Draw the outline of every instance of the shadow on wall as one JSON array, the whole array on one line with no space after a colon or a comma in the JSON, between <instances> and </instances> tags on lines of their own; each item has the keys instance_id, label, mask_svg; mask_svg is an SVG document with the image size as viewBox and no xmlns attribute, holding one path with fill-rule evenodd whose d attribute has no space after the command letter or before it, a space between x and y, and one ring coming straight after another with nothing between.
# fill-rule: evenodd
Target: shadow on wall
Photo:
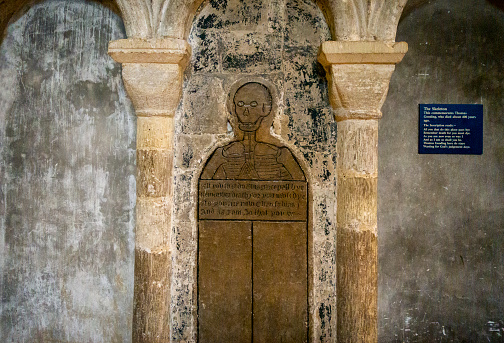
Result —
<instances>
[{"instance_id":1,"label":"shadow on wall","mask_svg":"<svg viewBox=\"0 0 504 343\"><path fill-rule=\"evenodd\" d=\"M408 0L406 4L402 13L400 21L401 21L407 17L411 12L415 11L421 7L428 4L431 4L439 0ZM504 0L487 0L488 2L489 3L498 8L504 11Z\"/></svg>"},{"instance_id":2,"label":"shadow on wall","mask_svg":"<svg viewBox=\"0 0 504 343\"><path fill-rule=\"evenodd\" d=\"M429 2L411 13L400 22L396 41L408 41L409 51L392 78L389 94L383 109L384 116L380 123L379 236L379 342L504 342L504 219L504 96L502 48L504 44L504 14L484 0L457 1L439 0ZM471 103L484 104L484 155L421 155L417 154L418 106L422 103Z\"/></svg>"}]
</instances>

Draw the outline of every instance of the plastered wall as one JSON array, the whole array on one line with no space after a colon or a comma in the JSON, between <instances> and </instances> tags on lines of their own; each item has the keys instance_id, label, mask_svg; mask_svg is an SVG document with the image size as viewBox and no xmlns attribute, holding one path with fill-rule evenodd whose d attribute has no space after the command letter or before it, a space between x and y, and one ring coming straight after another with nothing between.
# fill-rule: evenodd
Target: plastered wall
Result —
<instances>
[{"instance_id":1,"label":"plastered wall","mask_svg":"<svg viewBox=\"0 0 504 343\"><path fill-rule=\"evenodd\" d=\"M397 41L406 41L409 45L409 52L397 67L391 81L389 95L383 108L384 116L380 123L379 156L379 321L380 342L503 342L504 336L504 149L504 95L502 47L504 43L504 13L482 0L458 1L439 0L418 9L402 20L398 28ZM483 155L417 155L418 103L470 103L483 104L484 118Z\"/></svg>"},{"instance_id":2,"label":"plastered wall","mask_svg":"<svg viewBox=\"0 0 504 343\"><path fill-rule=\"evenodd\" d=\"M106 55L108 40L124 37L124 30L120 18L107 9L93 3L48 1L34 7L11 26L0 50L0 291L0 342L129 342L131 335L131 316L132 312L135 184L135 117L122 85L120 67Z\"/></svg>"}]
</instances>

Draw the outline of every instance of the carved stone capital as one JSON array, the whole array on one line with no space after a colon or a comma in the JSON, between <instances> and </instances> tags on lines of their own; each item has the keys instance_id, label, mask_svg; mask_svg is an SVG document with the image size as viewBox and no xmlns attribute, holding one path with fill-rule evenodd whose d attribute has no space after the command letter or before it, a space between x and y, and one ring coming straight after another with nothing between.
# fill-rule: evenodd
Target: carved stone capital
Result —
<instances>
[{"instance_id":1,"label":"carved stone capital","mask_svg":"<svg viewBox=\"0 0 504 343\"><path fill-rule=\"evenodd\" d=\"M182 85L183 73L189 59L191 51L189 44L184 40L169 38L162 39L126 39L109 42L108 54L116 61L122 63L122 74L125 87L132 101L138 116L173 116L180 100Z\"/></svg>"},{"instance_id":2,"label":"carved stone capital","mask_svg":"<svg viewBox=\"0 0 504 343\"><path fill-rule=\"evenodd\" d=\"M325 16L334 40L343 41L382 41L393 42L395 39L397 27L402 12L407 0L316 0Z\"/></svg>"},{"instance_id":3,"label":"carved stone capital","mask_svg":"<svg viewBox=\"0 0 504 343\"><path fill-rule=\"evenodd\" d=\"M407 51L407 46L405 42L395 43L373 42L342 42L330 41L322 44L319 54L318 59L326 70L329 84L329 97L337 121L349 119L378 119L382 117L381 108L387 95L390 79L396 63L400 62Z\"/></svg>"},{"instance_id":4,"label":"carved stone capital","mask_svg":"<svg viewBox=\"0 0 504 343\"><path fill-rule=\"evenodd\" d=\"M182 39L188 36L193 18L203 0L114 0L121 12L125 25L127 36L131 38L143 38L141 39L169 37Z\"/></svg>"}]
</instances>

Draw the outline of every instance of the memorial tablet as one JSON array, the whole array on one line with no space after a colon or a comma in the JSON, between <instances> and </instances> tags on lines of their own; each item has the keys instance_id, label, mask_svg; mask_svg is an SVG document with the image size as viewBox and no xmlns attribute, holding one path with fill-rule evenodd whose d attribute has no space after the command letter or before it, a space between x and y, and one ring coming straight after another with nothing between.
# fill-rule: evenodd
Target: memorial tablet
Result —
<instances>
[{"instance_id":1,"label":"memorial tablet","mask_svg":"<svg viewBox=\"0 0 504 343\"><path fill-rule=\"evenodd\" d=\"M274 101L270 88L261 82L246 82L239 85L230 95L229 108L238 120L237 140L216 149L208 159L199 178L198 196L198 342L306 342L308 338L308 280L307 276L308 200L308 184L304 174L292 151L287 147L273 143L268 130L259 130L264 121L272 112Z\"/></svg>"},{"instance_id":2,"label":"memorial tablet","mask_svg":"<svg viewBox=\"0 0 504 343\"><path fill-rule=\"evenodd\" d=\"M483 151L483 106L478 104L419 104L419 141L418 150L419 154L457 154L480 155Z\"/></svg>"}]
</instances>

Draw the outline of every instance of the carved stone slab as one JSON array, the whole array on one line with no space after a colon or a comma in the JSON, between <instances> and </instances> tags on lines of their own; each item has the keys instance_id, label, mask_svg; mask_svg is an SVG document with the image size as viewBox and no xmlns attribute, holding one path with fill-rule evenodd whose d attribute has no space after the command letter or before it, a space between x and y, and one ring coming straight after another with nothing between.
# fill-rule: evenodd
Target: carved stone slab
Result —
<instances>
[{"instance_id":1,"label":"carved stone slab","mask_svg":"<svg viewBox=\"0 0 504 343\"><path fill-rule=\"evenodd\" d=\"M299 163L289 148L278 144L272 144L267 130L260 129L271 124L263 120L273 112L275 102L270 89L265 84L257 82L247 82L230 94L229 108L238 120L237 140L216 149L208 159L198 181L198 316L199 342L233 342L254 343L307 342L308 332L308 281L307 277L308 207L308 184Z\"/></svg>"}]
</instances>

